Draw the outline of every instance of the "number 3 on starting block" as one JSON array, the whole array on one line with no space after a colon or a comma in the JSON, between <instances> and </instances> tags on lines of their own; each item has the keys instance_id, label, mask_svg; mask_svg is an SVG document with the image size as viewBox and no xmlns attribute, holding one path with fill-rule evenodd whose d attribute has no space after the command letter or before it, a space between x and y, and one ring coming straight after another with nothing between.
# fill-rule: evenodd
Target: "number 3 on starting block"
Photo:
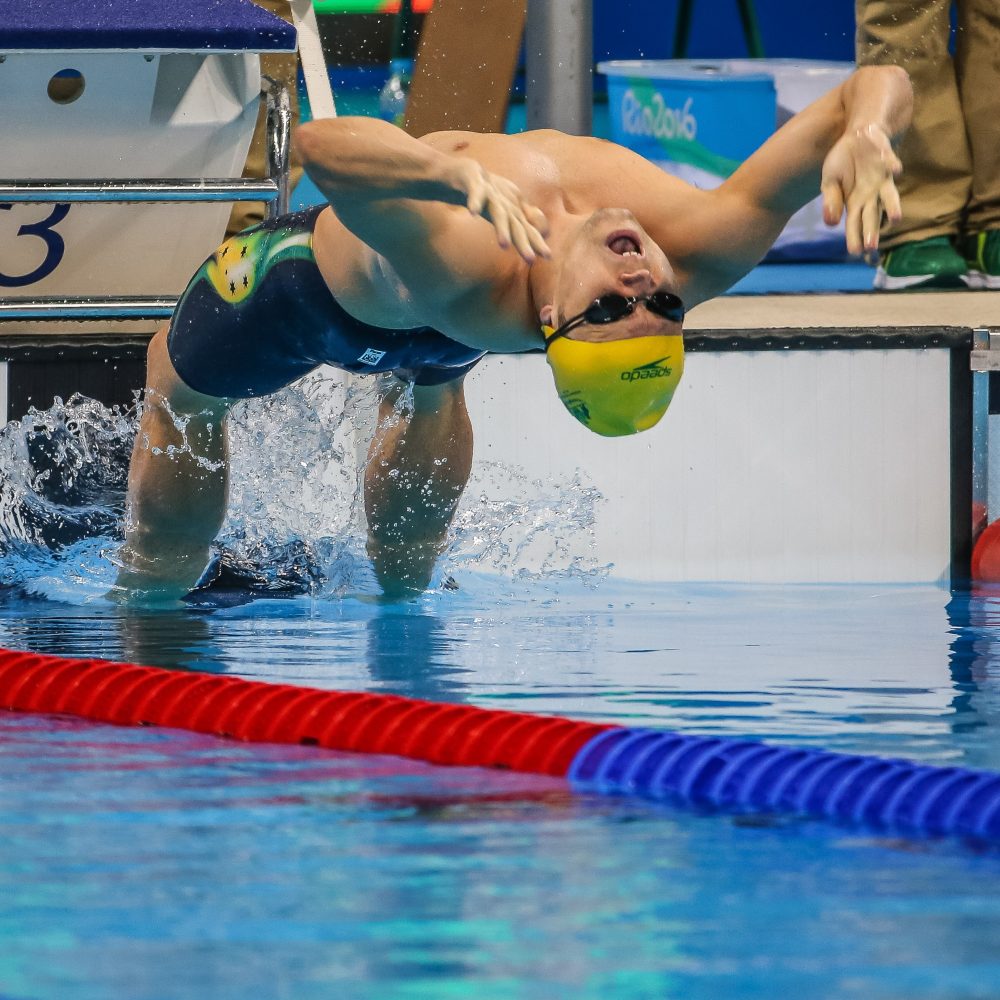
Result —
<instances>
[{"instance_id":1,"label":"number 3 on starting block","mask_svg":"<svg viewBox=\"0 0 1000 1000\"><path fill-rule=\"evenodd\" d=\"M45 254L41 262L34 269L22 274L9 274L0 269L0 287L14 288L28 286L45 278L55 270L62 260L66 249L64 239L54 228L69 214L70 204L58 203L53 205L50 213L40 221L22 224L17 230L16 237L34 237L43 241ZM0 204L0 210L11 210L13 206L9 204ZM25 254L31 254L30 260L36 256L25 247Z\"/></svg>"}]
</instances>

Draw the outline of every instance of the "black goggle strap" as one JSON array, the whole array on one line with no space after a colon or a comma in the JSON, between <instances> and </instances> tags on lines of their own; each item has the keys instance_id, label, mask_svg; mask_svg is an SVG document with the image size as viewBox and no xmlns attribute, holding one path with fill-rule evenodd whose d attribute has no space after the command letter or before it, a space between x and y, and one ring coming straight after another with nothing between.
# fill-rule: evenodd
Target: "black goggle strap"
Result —
<instances>
[{"instance_id":1,"label":"black goggle strap","mask_svg":"<svg viewBox=\"0 0 1000 1000\"><path fill-rule=\"evenodd\" d=\"M545 340L544 350L547 352L551 344L557 340L566 336L577 326L587 321L583 315L582 315L569 320L558 329L543 325L542 329Z\"/></svg>"},{"instance_id":2,"label":"black goggle strap","mask_svg":"<svg viewBox=\"0 0 1000 1000\"><path fill-rule=\"evenodd\" d=\"M635 301L622 296L611 296L615 301L615 306L610 307L613 314L608 314L609 306L601 304L610 296L603 296L594 302L583 312L569 319L557 329L543 326L543 334L545 338L545 350L547 351L550 344L556 340L566 336L575 328L585 323L590 323L594 325L603 325L621 319L635 309ZM603 311L595 315L595 310Z\"/></svg>"}]
</instances>

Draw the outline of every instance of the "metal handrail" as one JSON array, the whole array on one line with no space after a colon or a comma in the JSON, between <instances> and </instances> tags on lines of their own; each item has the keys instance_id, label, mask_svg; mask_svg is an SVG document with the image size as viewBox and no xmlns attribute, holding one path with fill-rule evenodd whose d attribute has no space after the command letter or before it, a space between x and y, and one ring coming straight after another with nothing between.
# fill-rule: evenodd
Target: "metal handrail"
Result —
<instances>
[{"instance_id":1,"label":"metal handrail","mask_svg":"<svg viewBox=\"0 0 1000 1000\"><path fill-rule=\"evenodd\" d=\"M31 298L23 297L0 299L0 321L37 321L60 320L86 321L103 320L137 320L168 319L172 314L177 302L177 297L123 296L95 296L91 297L52 296Z\"/></svg>"},{"instance_id":2,"label":"metal handrail","mask_svg":"<svg viewBox=\"0 0 1000 1000\"><path fill-rule=\"evenodd\" d=\"M269 202L279 199L279 187L275 180L239 179L180 179L128 179L64 180L52 179L0 183L0 203L133 202L162 202L259 200Z\"/></svg>"},{"instance_id":3,"label":"metal handrail","mask_svg":"<svg viewBox=\"0 0 1000 1000\"><path fill-rule=\"evenodd\" d=\"M267 148L268 178L218 178L62 180L49 179L0 182L0 203L52 203L85 202L97 203L261 201L267 203L267 218L289 211L289 149L291 116L287 90L281 83L263 76L262 87L267 109ZM0 323L14 321L113 321L169 319L176 305L176 297L148 296L32 296L0 298Z\"/></svg>"},{"instance_id":4,"label":"metal handrail","mask_svg":"<svg viewBox=\"0 0 1000 1000\"><path fill-rule=\"evenodd\" d=\"M290 188L290 146L291 112L289 97L284 85L268 76L262 76L262 88L266 101L266 143L268 176L276 185L276 197L267 205L267 218L288 213L289 208Z\"/></svg>"}]
</instances>

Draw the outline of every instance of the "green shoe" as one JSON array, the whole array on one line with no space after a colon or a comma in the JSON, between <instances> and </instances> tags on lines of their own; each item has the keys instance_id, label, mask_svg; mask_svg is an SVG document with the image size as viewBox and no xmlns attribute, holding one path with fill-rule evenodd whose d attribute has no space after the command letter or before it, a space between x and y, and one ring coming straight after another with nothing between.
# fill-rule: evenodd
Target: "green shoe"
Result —
<instances>
[{"instance_id":1,"label":"green shoe","mask_svg":"<svg viewBox=\"0 0 1000 1000\"><path fill-rule=\"evenodd\" d=\"M960 248L964 256L968 270L963 279L970 288L985 289L1000 289L1000 230L995 229L961 237Z\"/></svg>"},{"instance_id":2,"label":"green shoe","mask_svg":"<svg viewBox=\"0 0 1000 1000\"><path fill-rule=\"evenodd\" d=\"M967 269L965 261L952 245L950 238L945 235L901 244L881 254L873 286L878 289L893 290L933 287L962 287Z\"/></svg>"}]
</instances>

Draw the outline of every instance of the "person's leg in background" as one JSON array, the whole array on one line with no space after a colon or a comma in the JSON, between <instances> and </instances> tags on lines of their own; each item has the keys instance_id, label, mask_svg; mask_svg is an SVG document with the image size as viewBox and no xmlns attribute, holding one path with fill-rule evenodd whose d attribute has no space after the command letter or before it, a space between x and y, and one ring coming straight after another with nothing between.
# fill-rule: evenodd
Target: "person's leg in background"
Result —
<instances>
[{"instance_id":1,"label":"person's leg in background","mask_svg":"<svg viewBox=\"0 0 1000 1000\"><path fill-rule=\"evenodd\" d=\"M904 217L896 226L883 226L880 242L882 249L875 283L878 288L897 289L915 287L960 285L966 270L965 262L952 243L959 235L972 183L972 167L955 70L949 50L951 0L856 0L857 33L856 52L858 65L899 64L909 72L914 87L914 111L912 124L897 149L903 164L903 175L897 180ZM996 0L982 0L987 6Z\"/></svg>"},{"instance_id":2,"label":"person's leg in background","mask_svg":"<svg viewBox=\"0 0 1000 1000\"><path fill-rule=\"evenodd\" d=\"M288 93L292 115L291 125L293 129L299 123L299 109L297 93L297 55L293 53L271 53L261 55L261 73L283 83ZM262 99L247 160L243 173L244 177L262 177L267 173L266 128L266 106ZM264 204L260 202L236 202L233 207L226 233L226 238L262 221L264 217ZM253 0L256 4L291 22L291 14L288 0ZM293 189L303 174L302 166L292 147L290 158L290 184Z\"/></svg>"},{"instance_id":3,"label":"person's leg in background","mask_svg":"<svg viewBox=\"0 0 1000 1000\"><path fill-rule=\"evenodd\" d=\"M961 0L958 9L958 29L956 41L956 62L964 116L972 157L972 188L967 210L961 247L969 268L967 280L971 287L1000 289L1000 6L996 0Z\"/></svg>"}]
</instances>

